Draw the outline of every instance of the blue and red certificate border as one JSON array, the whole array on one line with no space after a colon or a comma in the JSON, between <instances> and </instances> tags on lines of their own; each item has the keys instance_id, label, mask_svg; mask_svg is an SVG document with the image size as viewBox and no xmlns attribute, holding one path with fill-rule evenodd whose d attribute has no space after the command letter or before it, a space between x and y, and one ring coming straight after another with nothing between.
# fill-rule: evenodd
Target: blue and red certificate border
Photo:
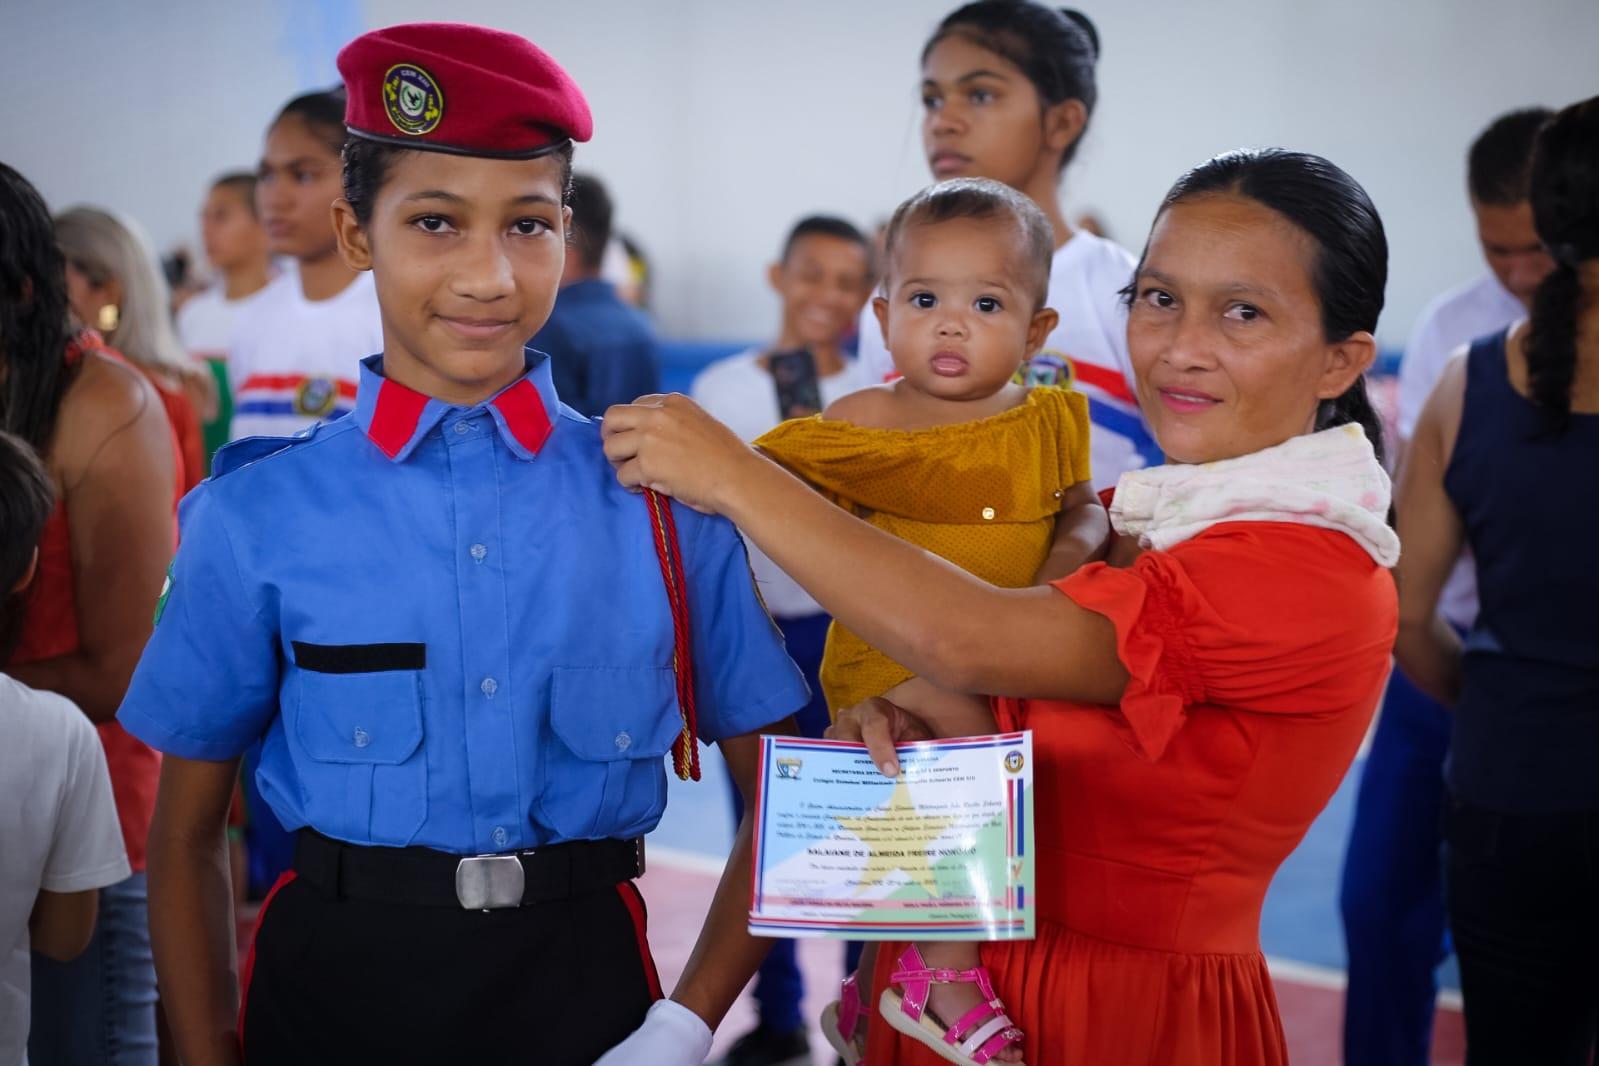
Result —
<instances>
[{"instance_id":1,"label":"blue and red certificate border","mask_svg":"<svg viewBox=\"0 0 1599 1066\"><path fill-rule=\"evenodd\" d=\"M763 734L756 783L756 795L750 875L749 931L754 935L780 937L843 936L861 940L906 939L933 934L950 940L958 938L1016 940L1033 937L1025 890L1008 876L1009 864L1026 860L1030 826L1027 817L1025 782L1020 775L1007 780L1007 918L991 922L834 922L823 919L775 918L761 915L761 872L764 868L767 807L764 794L773 762L780 752L849 748L863 751L865 746L857 742ZM987 749L1024 744L1029 738L1026 730L986 736L923 741L896 747L901 757L934 748L945 751Z\"/></svg>"}]
</instances>

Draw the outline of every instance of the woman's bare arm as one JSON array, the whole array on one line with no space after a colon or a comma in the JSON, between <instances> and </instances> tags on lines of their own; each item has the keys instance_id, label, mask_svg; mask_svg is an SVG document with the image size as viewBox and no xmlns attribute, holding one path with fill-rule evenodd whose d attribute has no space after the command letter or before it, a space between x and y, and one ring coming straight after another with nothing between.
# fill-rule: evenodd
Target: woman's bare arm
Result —
<instances>
[{"instance_id":1,"label":"woman's bare arm","mask_svg":"<svg viewBox=\"0 0 1599 1066\"><path fill-rule=\"evenodd\" d=\"M1459 428L1464 399L1466 361L1458 356L1448 365L1422 411L1401 472L1396 508L1403 554L1395 572L1400 598L1400 619L1394 654L1408 679L1439 702L1452 707L1459 695L1462 652L1460 638L1436 612L1441 591L1464 546L1464 532L1461 519L1444 488L1444 477Z\"/></svg>"},{"instance_id":2,"label":"woman's bare arm","mask_svg":"<svg viewBox=\"0 0 1599 1066\"><path fill-rule=\"evenodd\" d=\"M96 723L113 719L152 627L153 614L175 543L173 497L176 475L171 429L154 389L133 369L92 353L62 410L50 463L61 484L70 525L79 648L65 655L17 666L10 671L26 684L68 696Z\"/></svg>"},{"instance_id":3,"label":"woman's bare arm","mask_svg":"<svg viewBox=\"0 0 1599 1066\"><path fill-rule=\"evenodd\" d=\"M661 490L700 510L727 516L830 613L867 642L938 686L960 692L1117 703L1129 678L1118 658L1112 623L1049 588L999 589L943 560L876 529L827 502L791 475L754 452L685 397L670 395L610 409L605 419L606 449L624 485Z\"/></svg>"}]
</instances>

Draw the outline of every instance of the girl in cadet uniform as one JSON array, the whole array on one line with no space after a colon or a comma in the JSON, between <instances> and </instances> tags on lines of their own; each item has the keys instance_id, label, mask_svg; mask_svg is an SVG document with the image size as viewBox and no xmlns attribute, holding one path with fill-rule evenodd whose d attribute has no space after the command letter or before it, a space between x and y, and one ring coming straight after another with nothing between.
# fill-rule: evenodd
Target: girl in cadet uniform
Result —
<instances>
[{"instance_id":1,"label":"girl in cadet uniform","mask_svg":"<svg viewBox=\"0 0 1599 1066\"><path fill-rule=\"evenodd\" d=\"M805 686L756 596L734 527L618 487L602 454L599 426L559 403L545 355L522 347L549 315L563 267L572 145L591 136L590 114L579 90L547 55L520 37L477 27L425 23L380 30L356 39L338 57L349 90L343 197L332 206L344 261L372 275L383 314L384 352L362 360L354 413L289 438L244 440L218 453L215 474L185 501L182 546L120 721L167 754L151 842L152 928L164 1001L186 1064L356 1062L696 1063L766 948L746 933L747 823L694 954L670 1001L661 998L634 879L643 869L642 839L663 812L667 753L684 776L697 774L696 735L720 744L736 779L751 784L758 736L808 701ZM266 898L243 970L234 965L223 826L240 753L260 744L260 794L297 838L294 864Z\"/></svg>"}]
</instances>

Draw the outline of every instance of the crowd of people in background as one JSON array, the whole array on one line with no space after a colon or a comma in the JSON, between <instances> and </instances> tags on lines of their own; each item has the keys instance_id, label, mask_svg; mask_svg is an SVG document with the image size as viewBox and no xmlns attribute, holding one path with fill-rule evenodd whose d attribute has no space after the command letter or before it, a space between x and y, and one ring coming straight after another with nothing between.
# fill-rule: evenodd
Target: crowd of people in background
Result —
<instances>
[{"instance_id":1,"label":"crowd of people in background","mask_svg":"<svg viewBox=\"0 0 1599 1066\"><path fill-rule=\"evenodd\" d=\"M1465 152L1464 185L1484 261L1458 265L1475 279L1431 302L1415 325L1398 370L1397 439L1386 443L1400 556L1344 551L1304 533L1191 564L1204 580L1166 571L1154 576L1189 647L1183 675L1119 675L1149 715L1112 742L1181 775L1150 780L1172 792L1121 815L1137 826L1194 816L1184 792L1199 776L1260 809L1236 863L1259 865L1259 894L1352 762L1366 720L1345 717L1314 752L1280 728L1287 706L1240 663L1238 624L1267 630L1281 601L1243 598L1199 619L1200 588L1242 588L1273 567L1287 588L1310 566L1359 584L1375 561L1398 576L1398 616L1387 619L1380 589L1321 588L1342 688L1315 697L1356 705L1387 678L1360 782L1339 897L1349 960L1343 1055L1351 1066L1420 1066L1429 1060L1439 968L1451 949L1459 956L1471 1063L1588 1063L1599 1029L1591 960L1599 949L1599 626L1591 619L1599 578L1580 541L1599 513L1599 98L1552 110L1509 99ZM340 254L347 102L343 89L298 95L265 124L260 157L214 178L198 210L206 285L174 258L170 279L137 221L93 205L49 205L23 174L0 163L0 776L0 1064L154 1064L163 1041L145 862L161 757L115 718L165 597L180 500L208 477L216 450L243 437L287 437L357 411L362 359L385 349L378 283ZM1083 399L1092 487L1235 457L1305 382L1275 387L1237 338L1256 321L1287 330L1303 316L1311 342L1275 335L1273 351L1372 339L1388 266L1380 219L1353 179L1314 157L1239 154L1196 168L1166 198L1143 256L1067 220L1059 190L1095 111L1100 40L1088 17L1020 0L980 0L945 18L920 51L923 141L932 182L989 178L1039 211L1049 246L1046 306L1058 312L1016 383L1073 388ZM779 310L767 337L698 371L690 396L745 443L897 377L879 286L897 254L852 221L823 212L794 221L766 273ZM547 357L560 401L588 419L661 388L660 343L650 317L650 267L599 176L572 176L568 246L553 313L528 344ZM1237 904L1255 926L1090 945L1091 937L1134 937L1122 921L1075 903L1086 935L1043 936L1034 950L983 951L1013 1009L1096 1023L1043 978L1044 966L1096 950L1185 959L1258 952L1258 897ZM870 633L876 616L810 573L803 546L745 527L754 580L813 696L795 718L803 734L820 737L839 713L824 700L823 653L835 601ZM1150 367L1226 360L1239 396L1260 398L1232 439L1181 443L1150 409ZM794 942L777 940L755 979L759 1024L731 1047L727 1066L809 1061ZM259 746L246 754L228 821L237 898L260 899L294 860L294 841L258 788ZM1209 754L1171 740L1190 705L1235 714L1253 746L1278 751L1282 791L1248 795L1225 767L1224 737ZM1099 690L1058 680L1007 687L999 722L1047 731ZM1342 390L1306 401L1316 431L1353 424L1385 451L1361 374L1375 347ZM1242 233L1253 272L1283 290L1264 295L1213 290L1188 242L1207 241L1219 258ZM1280 1062L1274 1008L1236 1008L1246 1032L1237 1062ZM832 1014L844 1061L924 1062L886 1039L862 1043ZM1086 609L1132 593L1087 567L1059 588ZM1269 977L1252 962L1203 978L1269 1002ZM882 988L893 966L850 945L839 973ZM1252 653L1276 664L1307 653L1288 626ZM899 574L897 556L863 546L834 564ZM1218 307L1215 326L1158 317L1186 303ZM1113 837L1127 825L1082 826L1062 804L1059 832ZM1050 869L1081 884L1091 860L1063 853ZM1115 674L1117 649L1085 644L1080 659ZM1313 268L1296 280L1273 271L1307 249ZM1165 985L1131 980L1114 994L1132 1000ZM1390 621L1396 667L1372 631ZM1463 175L1436 174L1437 195L1452 195Z\"/></svg>"}]
</instances>

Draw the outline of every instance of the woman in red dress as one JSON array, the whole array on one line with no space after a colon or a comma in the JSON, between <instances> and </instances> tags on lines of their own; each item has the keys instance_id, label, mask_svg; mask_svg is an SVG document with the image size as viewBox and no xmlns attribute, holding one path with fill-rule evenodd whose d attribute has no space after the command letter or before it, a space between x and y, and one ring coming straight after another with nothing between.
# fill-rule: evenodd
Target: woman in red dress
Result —
<instances>
[{"instance_id":1,"label":"woman in red dress","mask_svg":"<svg viewBox=\"0 0 1599 1066\"><path fill-rule=\"evenodd\" d=\"M1389 490L1361 374L1371 363L1386 274L1386 243L1377 213L1358 183L1320 157L1274 150L1221 155L1183 176L1163 202L1129 291L1128 339L1142 409L1170 464L1124 475L1110 506L1116 532L1108 557L1047 588L996 589L841 512L743 445L681 397L655 398L607 414L608 449L624 484L661 489L698 508L725 514L841 621L921 675L955 691L993 694L1001 728L1034 730L1039 907L1037 940L983 948L999 997L1025 1031L1029 1063L1272 1066L1287 1061L1278 1013L1258 939L1259 911L1272 875L1328 800L1356 752L1385 679L1396 628L1395 537L1386 524ZM928 735L905 711L876 700L841 716L837 734L865 739L885 772L897 772L891 743ZM935 1064L942 1057L872 1017L866 1044L869 1064ZM948 308L944 328L956 348L985 329L966 308ZM882 950L872 985L886 987L897 951Z\"/></svg>"}]
</instances>

